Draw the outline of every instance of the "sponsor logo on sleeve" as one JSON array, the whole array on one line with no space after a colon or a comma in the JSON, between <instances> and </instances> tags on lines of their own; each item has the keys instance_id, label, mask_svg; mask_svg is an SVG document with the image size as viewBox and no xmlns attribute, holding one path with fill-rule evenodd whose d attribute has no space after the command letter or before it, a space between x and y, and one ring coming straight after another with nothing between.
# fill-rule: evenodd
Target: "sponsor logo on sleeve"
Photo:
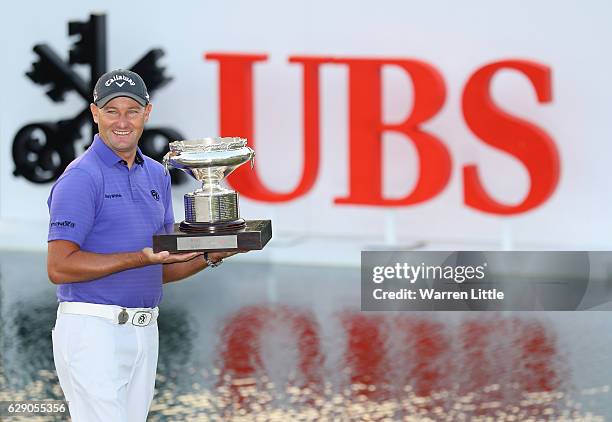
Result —
<instances>
[{"instance_id":1,"label":"sponsor logo on sleeve","mask_svg":"<svg viewBox=\"0 0 612 422\"><path fill-rule=\"evenodd\" d=\"M73 228L75 227L75 223L71 221L67 220L63 220L65 221L56 221L50 222L50 228L62 228L64 227Z\"/></svg>"}]
</instances>

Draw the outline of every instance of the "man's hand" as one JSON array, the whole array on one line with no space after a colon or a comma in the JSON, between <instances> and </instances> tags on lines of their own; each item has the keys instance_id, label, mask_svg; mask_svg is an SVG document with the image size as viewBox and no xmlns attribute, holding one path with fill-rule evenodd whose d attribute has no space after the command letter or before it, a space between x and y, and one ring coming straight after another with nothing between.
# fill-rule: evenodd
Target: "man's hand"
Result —
<instances>
[{"instance_id":1,"label":"man's hand","mask_svg":"<svg viewBox=\"0 0 612 422\"><path fill-rule=\"evenodd\" d=\"M79 245L73 242L64 240L55 240L48 243L47 267L50 281L55 284L72 283L97 279L121 271L153 264L177 263L191 260L203 254L196 252L170 255L166 250L155 254L151 248L145 248L141 251L105 254L101 253L94 253L80 250Z\"/></svg>"},{"instance_id":2,"label":"man's hand","mask_svg":"<svg viewBox=\"0 0 612 422\"><path fill-rule=\"evenodd\" d=\"M152 248L149 247L142 249L143 258L145 259L146 264L167 264L190 261L196 257L204 254L201 252L196 252L175 254L171 254L167 251L161 251L157 253L154 253Z\"/></svg>"},{"instance_id":3,"label":"man's hand","mask_svg":"<svg viewBox=\"0 0 612 422\"><path fill-rule=\"evenodd\" d=\"M240 252L237 251L230 251L226 252L214 252L208 253L208 259L212 262L216 263L219 262L225 258L227 258L236 254Z\"/></svg>"},{"instance_id":4,"label":"man's hand","mask_svg":"<svg viewBox=\"0 0 612 422\"><path fill-rule=\"evenodd\" d=\"M197 259L184 263L176 263L163 266L163 282L166 283L180 280L190 276L206 268L209 264L213 265L224 259L240 252L234 251L229 252L212 252L207 254L208 260L202 259ZM199 252L198 255L204 255L203 253ZM187 256L192 254L183 254Z\"/></svg>"}]
</instances>

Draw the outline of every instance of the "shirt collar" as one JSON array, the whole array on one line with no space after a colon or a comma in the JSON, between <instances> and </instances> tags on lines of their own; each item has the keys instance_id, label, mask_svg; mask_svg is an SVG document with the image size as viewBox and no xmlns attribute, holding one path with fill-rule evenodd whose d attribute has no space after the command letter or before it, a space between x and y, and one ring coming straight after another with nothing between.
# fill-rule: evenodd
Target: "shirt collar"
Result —
<instances>
[{"instance_id":1,"label":"shirt collar","mask_svg":"<svg viewBox=\"0 0 612 422\"><path fill-rule=\"evenodd\" d=\"M95 134L93 142L91 148L105 164L110 167L125 160L120 157L111 149L107 146L101 138L99 134ZM144 165L144 160L140 148L137 148L135 159L135 163L139 165Z\"/></svg>"}]
</instances>

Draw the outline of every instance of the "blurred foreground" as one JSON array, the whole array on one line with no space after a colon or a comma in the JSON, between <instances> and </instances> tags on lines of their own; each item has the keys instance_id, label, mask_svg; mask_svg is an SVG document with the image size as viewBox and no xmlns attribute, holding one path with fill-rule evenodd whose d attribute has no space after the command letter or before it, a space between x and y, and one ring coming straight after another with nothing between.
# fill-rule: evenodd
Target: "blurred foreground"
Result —
<instances>
[{"instance_id":1,"label":"blurred foreground","mask_svg":"<svg viewBox=\"0 0 612 422\"><path fill-rule=\"evenodd\" d=\"M229 261L219 269L205 271L189 280L167 286L159 318L160 348L156 393L149 421L213 420L486 420L604 420L612 418L612 365L609 358L612 352L612 312L504 313L462 312L359 312L359 270L240 263ZM50 331L54 323L56 308L54 286L47 281L44 254L3 251L0 262L0 400L63 399L53 365Z\"/></svg>"}]
</instances>

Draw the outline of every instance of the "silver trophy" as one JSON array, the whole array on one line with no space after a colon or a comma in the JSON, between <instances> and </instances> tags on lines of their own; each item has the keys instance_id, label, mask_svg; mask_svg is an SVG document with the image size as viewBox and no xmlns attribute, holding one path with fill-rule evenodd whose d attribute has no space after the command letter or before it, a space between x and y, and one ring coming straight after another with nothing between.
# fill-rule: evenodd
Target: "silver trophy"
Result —
<instances>
[{"instance_id":1,"label":"silver trophy","mask_svg":"<svg viewBox=\"0 0 612 422\"><path fill-rule=\"evenodd\" d=\"M238 192L223 186L224 179L240 166L250 161L253 167L255 152L247 144L246 139L235 137L215 137L195 140L172 141L169 146L170 150L162 160L167 170L170 166L179 169L201 182L201 188L184 195L185 220L164 233L154 236L154 249L175 251L196 250L210 251L215 250L242 250L261 249L271 237L271 220L245 220L240 217ZM175 246L172 239L176 239Z\"/></svg>"}]
</instances>

